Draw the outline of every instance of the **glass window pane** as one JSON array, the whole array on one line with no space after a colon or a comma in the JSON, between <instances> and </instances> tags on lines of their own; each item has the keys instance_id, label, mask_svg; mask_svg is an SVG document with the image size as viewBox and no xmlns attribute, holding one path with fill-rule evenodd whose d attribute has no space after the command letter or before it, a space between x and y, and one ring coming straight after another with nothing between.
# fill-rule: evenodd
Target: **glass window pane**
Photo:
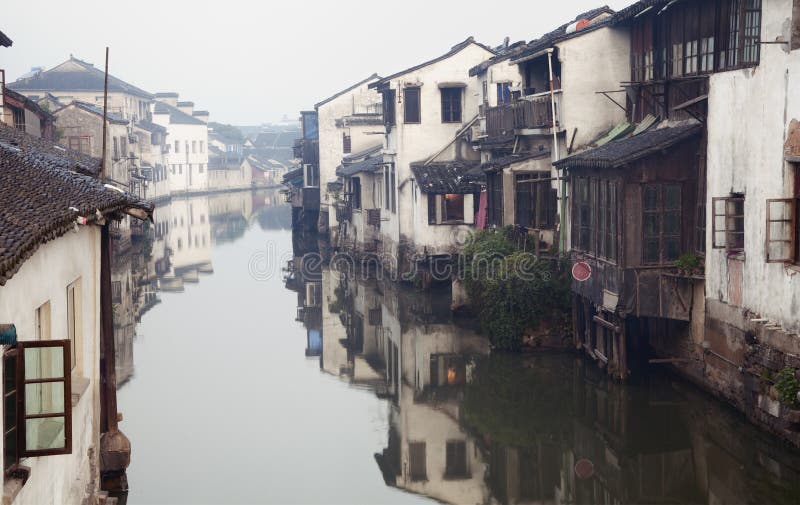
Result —
<instances>
[{"instance_id":1,"label":"glass window pane","mask_svg":"<svg viewBox=\"0 0 800 505\"><path fill-rule=\"evenodd\" d=\"M32 347L24 349L25 369L25 380L29 380L53 378L59 378L64 376L64 354L63 347L58 346L52 347Z\"/></svg>"},{"instance_id":2,"label":"glass window pane","mask_svg":"<svg viewBox=\"0 0 800 505\"><path fill-rule=\"evenodd\" d=\"M665 234L680 234L680 214L676 212L669 212L664 215L664 230L663 230Z\"/></svg>"},{"instance_id":3,"label":"glass window pane","mask_svg":"<svg viewBox=\"0 0 800 505\"><path fill-rule=\"evenodd\" d=\"M17 394L10 394L4 398L4 427L6 431L10 429L17 424Z\"/></svg>"},{"instance_id":4,"label":"glass window pane","mask_svg":"<svg viewBox=\"0 0 800 505\"><path fill-rule=\"evenodd\" d=\"M65 383L60 382L41 383L25 384L25 415L31 415L61 413L65 412L64 397L64 391Z\"/></svg>"},{"instance_id":5,"label":"glass window pane","mask_svg":"<svg viewBox=\"0 0 800 505\"><path fill-rule=\"evenodd\" d=\"M664 259L669 261L677 259L680 255L680 242L678 238L666 238L665 241L665 257Z\"/></svg>"},{"instance_id":6,"label":"glass window pane","mask_svg":"<svg viewBox=\"0 0 800 505\"><path fill-rule=\"evenodd\" d=\"M680 209L681 201L681 193L680 186L671 185L665 187L665 199L664 206L665 210L671 210Z\"/></svg>"},{"instance_id":7,"label":"glass window pane","mask_svg":"<svg viewBox=\"0 0 800 505\"><path fill-rule=\"evenodd\" d=\"M25 428L26 430L26 451L32 451L58 449L62 449L66 446L65 429L65 417L50 417L46 418L27 419Z\"/></svg>"},{"instance_id":8,"label":"glass window pane","mask_svg":"<svg viewBox=\"0 0 800 505\"><path fill-rule=\"evenodd\" d=\"M644 199L644 210L656 210L658 203L658 192L656 187L650 186L645 188Z\"/></svg>"},{"instance_id":9,"label":"glass window pane","mask_svg":"<svg viewBox=\"0 0 800 505\"><path fill-rule=\"evenodd\" d=\"M644 255L644 260L651 263L659 261L659 240L645 240Z\"/></svg>"},{"instance_id":10,"label":"glass window pane","mask_svg":"<svg viewBox=\"0 0 800 505\"><path fill-rule=\"evenodd\" d=\"M646 214L644 217L644 232L645 236L657 236L659 233L659 215L655 214Z\"/></svg>"}]
</instances>

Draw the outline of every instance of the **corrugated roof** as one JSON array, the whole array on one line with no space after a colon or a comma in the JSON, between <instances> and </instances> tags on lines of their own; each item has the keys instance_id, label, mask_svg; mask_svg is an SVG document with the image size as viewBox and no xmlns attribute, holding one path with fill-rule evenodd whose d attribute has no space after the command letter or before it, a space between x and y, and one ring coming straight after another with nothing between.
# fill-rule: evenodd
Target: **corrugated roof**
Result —
<instances>
[{"instance_id":1,"label":"corrugated roof","mask_svg":"<svg viewBox=\"0 0 800 505\"><path fill-rule=\"evenodd\" d=\"M25 135L21 138L18 130L0 124L0 285L5 284L40 246L74 229L76 220L80 215L94 221L97 211L110 218L120 217L122 212L135 207L151 214L154 206L127 193L108 188L95 178L75 172L86 168L84 156L62 148L51 143Z\"/></svg>"},{"instance_id":2,"label":"corrugated roof","mask_svg":"<svg viewBox=\"0 0 800 505\"><path fill-rule=\"evenodd\" d=\"M104 89L105 73L91 64L73 57L48 71L39 72L28 78L20 79L7 85L8 87L19 91L57 91L61 92L74 91L94 91L102 93ZM109 74L108 79L108 91L113 92L121 92L149 99L153 98L152 94Z\"/></svg>"},{"instance_id":3,"label":"corrugated roof","mask_svg":"<svg viewBox=\"0 0 800 505\"><path fill-rule=\"evenodd\" d=\"M610 142L602 146L575 154L554 163L558 168L614 168L659 153L664 149L672 146L700 134L703 128L702 124L695 122L689 122L672 126L663 126L659 128L652 129L638 135Z\"/></svg>"},{"instance_id":4,"label":"corrugated roof","mask_svg":"<svg viewBox=\"0 0 800 505\"><path fill-rule=\"evenodd\" d=\"M432 162L426 165L422 162L412 163L411 168L417 183L423 193L448 194L462 194L480 192L486 176L480 166L480 161L458 161Z\"/></svg>"}]
</instances>

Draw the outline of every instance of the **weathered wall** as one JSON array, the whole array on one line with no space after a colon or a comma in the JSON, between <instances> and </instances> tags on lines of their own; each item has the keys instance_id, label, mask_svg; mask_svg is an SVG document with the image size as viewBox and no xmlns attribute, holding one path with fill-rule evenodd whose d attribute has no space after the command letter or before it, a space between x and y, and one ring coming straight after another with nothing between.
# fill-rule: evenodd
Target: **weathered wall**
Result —
<instances>
[{"instance_id":1,"label":"weathered wall","mask_svg":"<svg viewBox=\"0 0 800 505\"><path fill-rule=\"evenodd\" d=\"M169 151L164 157L168 170L171 193L184 193L203 192L208 190L208 153L207 149L208 129L205 124L176 124L169 122L169 114L154 114L153 122L167 128L167 145L169 145ZM180 143L179 151L175 152L175 141ZM197 148L192 153L192 142L196 142ZM186 152L186 141L189 145L189 153ZM202 148L199 146L202 141Z\"/></svg>"},{"instance_id":2,"label":"weathered wall","mask_svg":"<svg viewBox=\"0 0 800 505\"><path fill-rule=\"evenodd\" d=\"M789 121L800 118L800 97L796 91L800 85L800 52L786 52L787 46L775 44L762 44L760 65L756 68L713 74L710 79L708 130L708 172L706 248L707 252L706 271L707 282L706 296L710 299L738 306L784 326L789 331L800 332L800 277L798 271L780 264L766 263L766 199L790 197L796 168L784 161L783 148ZM728 259L725 250L712 248L712 198L728 196L732 192L745 193L745 249L742 259ZM761 40L771 40L788 36L787 29L793 3L788 0L775 0L764 3ZM730 284L739 269L741 269L741 283L738 287Z\"/></svg>"},{"instance_id":3,"label":"weathered wall","mask_svg":"<svg viewBox=\"0 0 800 505\"><path fill-rule=\"evenodd\" d=\"M35 310L47 301L51 303L51 339L67 339L67 286L80 278L82 295L82 344L79 365L73 373L89 380L89 385L77 404L72 408L73 446L72 454L24 459L22 464L31 468L30 477L13 503L38 505L72 503L81 503L88 483L94 479L90 466L89 449L99 444L99 347L100 319L99 315L100 229L93 226L80 228L42 246L0 290L0 322L16 324L19 341L36 340Z\"/></svg>"}]
</instances>

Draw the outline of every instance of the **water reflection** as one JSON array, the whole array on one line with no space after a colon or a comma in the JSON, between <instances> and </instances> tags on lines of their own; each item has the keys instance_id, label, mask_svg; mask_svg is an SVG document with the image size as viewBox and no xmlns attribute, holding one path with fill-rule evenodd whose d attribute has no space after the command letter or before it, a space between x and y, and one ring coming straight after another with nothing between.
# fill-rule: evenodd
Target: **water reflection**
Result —
<instances>
[{"instance_id":1,"label":"water reflection","mask_svg":"<svg viewBox=\"0 0 800 505\"><path fill-rule=\"evenodd\" d=\"M740 415L682 381L656 370L641 383L621 385L574 355L516 356L490 353L489 343L469 326L452 321L448 306L437 306L437 301L450 297L425 294L374 281L354 280L352 275L328 269L296 275L304 262L301 249L291 264L286 286L298 292L298 319L306 326L308 338L307 356L318 357L320 370L385 399L390 421L384 449L373 456L386 485L448 503L503 504L540 503L577 504L616 503L797 503L800 498L800 456L746 423Z\"/></svg>"},{"instance_id":2,"label":"water reflection","mask_svg":"<svg viewBox=\"0 0 800 505\"><path fill-rule=\"evenodd\" d=\"M157 206L153 221L136 230L131 241L115 243L112 277L112 291L116 348L116 368L118 388L122 388L134 375L133 345L136 335L136 325L144 314L160 302L159 292L183 292L186 284L200 282L201 276L213 273L211 250L213 245L236 241L250 225L257 223L261 229L280 229L287 230L291 228L291 214L277 190L261 190L252 192L234 192L176 198Z\"/></svg>"},{"instance_id":3,"label":"water reflection","mask_svg":"<svg viewBox=\"0 0 800 505\"><path fill-rule=\"evenodd\" d=\"M494 353L471 322L451 318L448 293L424 293L334 270L305 256L310 252L330 255L317 236L290 232L290 211L277 192L245 192L178 199L157 208L155 222L116 254L113 278L120 403L127 418L122 426L133 442L130 503L401 503L432 500L456 504L729 503L800 503L800 456L745 422L738 414L670 375L654 373L641 383L621 385L570 355L514 356ZM247 273L247 259L270 239L279 258L288 253L282 276L263 283ZM139 318L151 345L134 344ZM139 373L134 374L134 348L140 353Z\"/></svg>"}]
</instances>

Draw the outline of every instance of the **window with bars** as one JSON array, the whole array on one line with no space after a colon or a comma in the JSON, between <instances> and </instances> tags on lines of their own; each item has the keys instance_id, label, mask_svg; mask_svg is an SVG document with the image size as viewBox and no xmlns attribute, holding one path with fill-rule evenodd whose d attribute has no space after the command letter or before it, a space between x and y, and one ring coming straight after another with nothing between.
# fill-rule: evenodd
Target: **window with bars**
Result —
<instances>
[{"instance_id":1,"label":"window with bars","mask_svg":"<svg viewBox=\"0 0 800 505\"><path fill-rule=\"evenodd\" d=\"M460 123L462 120L462 88L458 87L453 87L449 88L443 88L440 90L441 98L441 117L443 123Z\"/></svg>"},{"instance_id":2,"label":"window with bars","mask_svg":"<svg viewBox=\"0 0 800 505\"><path fill-rule=\"evenodd\" d=\"M12 109L13 113L13 121L14 127L22 131L26 131L25 110L23 109L17 109Z\"/></svg>"},{"instance_id":3,"label":"window with bars","mask_svg":"<svg viewBox=\"0 0 800 505\"><path fill-rule=\"evenodd\" d=\"M651 184L643 187L643 264L663 264L673 261L681 255L681 215L682 203L681 186L677 184Z\"/></svg>"},{"instance_id":4,"label":"window with bars","mask_svg":"<svg viewBox=\"0 0 800 505\"><path fill-rule=\"evenodd\" d=\"M712 227L713 249L724 249L730 252L739 252L744 250L744 217L745 211L744 207L745 199L744 195L740 194L734 194L728 197L716 197L712 199Z\"/></svg>"},{"instance_id":5,"label":"window with bars","mask_svg":"<svg viewBox=\"0 0 800 505\"><path fill-rule=\"evenodd\" d=\"M420 91L420 87L409 87L403 89L404 117L404 123L413 124L417 124L421 122Z\"/></svg>"}]
</instances>

